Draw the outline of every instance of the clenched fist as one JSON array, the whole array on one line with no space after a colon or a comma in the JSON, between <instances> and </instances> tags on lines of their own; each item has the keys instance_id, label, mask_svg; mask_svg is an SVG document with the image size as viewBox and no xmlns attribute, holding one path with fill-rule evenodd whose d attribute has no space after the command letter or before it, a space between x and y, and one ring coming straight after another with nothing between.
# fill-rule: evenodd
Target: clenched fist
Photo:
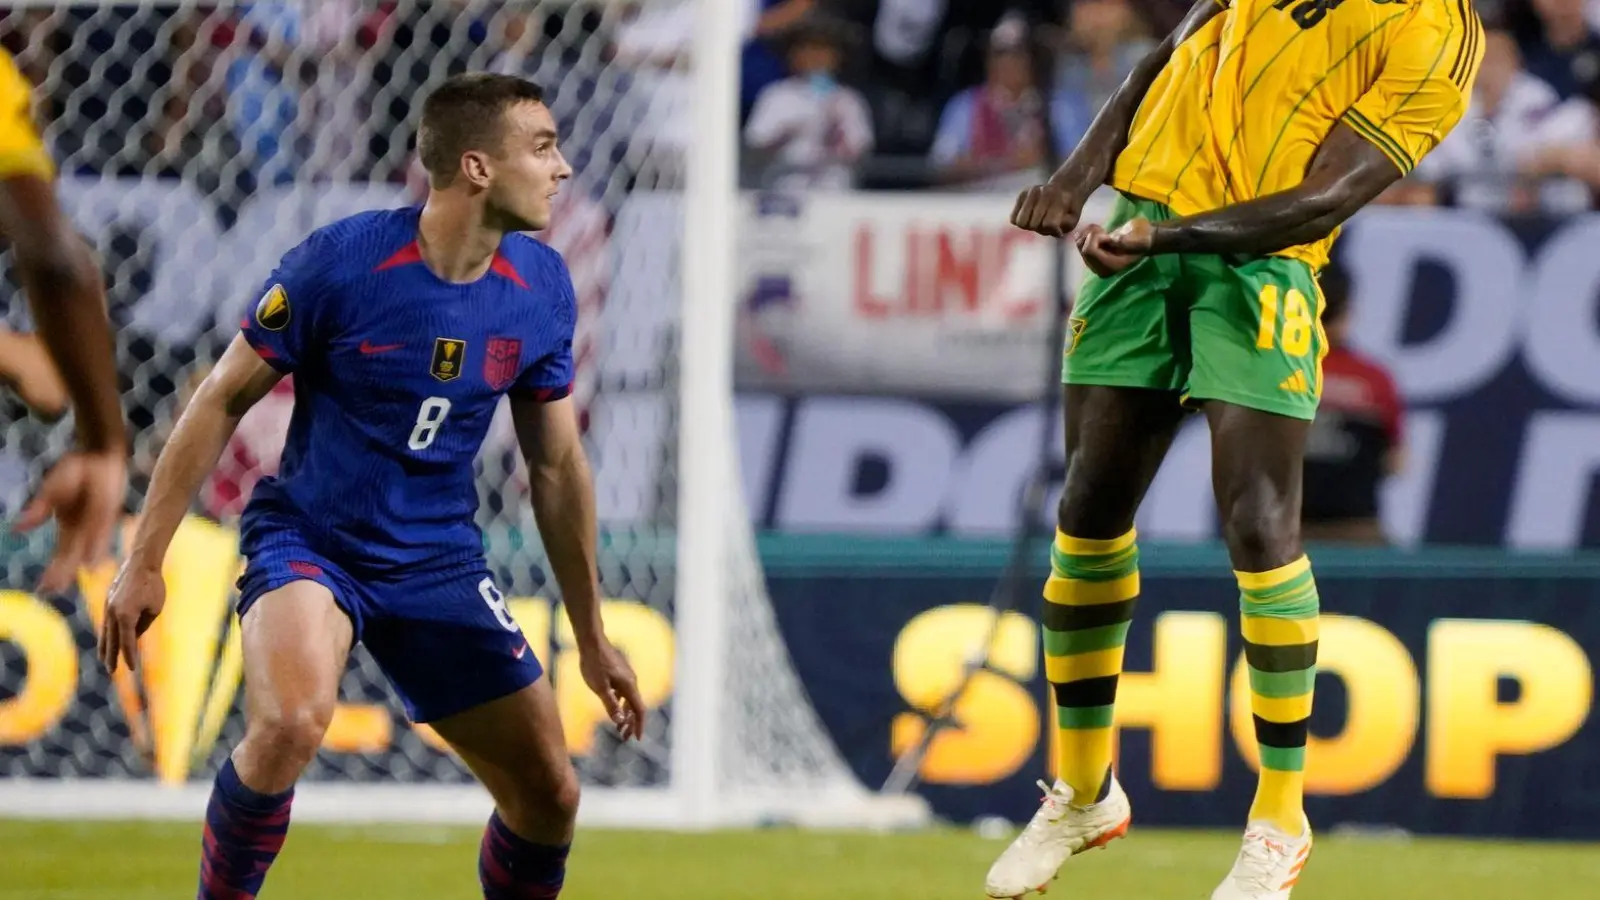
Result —
<instances>
[{"instance_id":1,"label":"clenched fist","mask_svg":"<svg viewBox=\"0 0 1600 900\"><path fill-rule=\"evenodd\" d=\"M1129 267L1146 254L1151 245L1151 222L1142 218L1136 218L1112 232L1107 232L1100 225L1090 225L1075 234L1075 243L1087 266L1098 276L1106 277Z\"/></svg>"},{"instance_id":2,"label":"clenched fist","mask_svg":"<svg viewBox=\"0 0 1600 900\"><path fill-rule=\"evenodd\" d=\"M1083 199L1062 188L1047 182L1027 189L1019 194L1010 220L1013 225L1024 230L1049 237L1063 237L1071 233L1077 226L1084 203Z\"/></svg>"}]
</instances>

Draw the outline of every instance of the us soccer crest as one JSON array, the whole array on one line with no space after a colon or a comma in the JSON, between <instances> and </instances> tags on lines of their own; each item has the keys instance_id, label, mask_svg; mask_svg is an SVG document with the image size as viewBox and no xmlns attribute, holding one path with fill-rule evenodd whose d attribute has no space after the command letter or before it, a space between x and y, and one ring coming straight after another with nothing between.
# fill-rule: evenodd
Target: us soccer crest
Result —
<instances>
[{"instance_id":1,"label":"us soccer crest","mask_svg":"<svg viewBox=\"0 0 1600 900\"><path fill-rule=\"evenodd\" d=\"M255 310L256 321L264 329L275 332L283 330L290 321L290 309L285 288L280 284L274 284L260 299Z\"/></svg>"},{"instance_id":2,"label":"us soccer crest","mask_svg":"<svg viewBox=\"0 0 1600 900\"><path fill-rule=\"evenodd\" d=\"M445 338L436 338L430 369L431 374L440 381L452 381L461 374L466 345L464 340Z\"/></svg>"},{"instance_id":3,"label":"us soccer crest","mask_svg":"<svg viewBox=\"0 0 1600 900\"><path fill-rule=\"evenodd\" d=\"M521 351L521 340L516 338L495 337L488 340L487 344L483 371L485 380L491 388L497 391L505 389L515 380L520 363Z\"/></svg>"}]
</instances>

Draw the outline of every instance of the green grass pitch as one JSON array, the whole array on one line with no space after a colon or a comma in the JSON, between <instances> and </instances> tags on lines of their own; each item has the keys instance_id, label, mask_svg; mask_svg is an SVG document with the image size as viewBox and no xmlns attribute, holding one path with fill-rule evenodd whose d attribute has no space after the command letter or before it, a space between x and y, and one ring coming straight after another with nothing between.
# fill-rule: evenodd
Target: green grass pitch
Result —
<instances>
[{"instance_id":1,"label":"green grass pitch","mask_svg":"<svg viewBox=\"0 0 1600 900\"><path fill-rule=\"evenodd\" d=\"M580 832L563 900L825 900L898 897L913 900L980 900L985 868L1004 845L957 829L885 835L770 830L692 834L604 831ZM1575 900L1595 897L1600 881L1600 848L1593 845L1329 837L1321 837L1294 900ZM0 900L168 900L193 896L199 824L157 824L0 821ZM477 830L453 827L295 826L262 894L263 900L475 900ZM1205 900L1238 849L1232 833L1135 830L1128 839L1070 862L1046 898L1104 898L1108 900Z\"/></svg>"}]
</instances>

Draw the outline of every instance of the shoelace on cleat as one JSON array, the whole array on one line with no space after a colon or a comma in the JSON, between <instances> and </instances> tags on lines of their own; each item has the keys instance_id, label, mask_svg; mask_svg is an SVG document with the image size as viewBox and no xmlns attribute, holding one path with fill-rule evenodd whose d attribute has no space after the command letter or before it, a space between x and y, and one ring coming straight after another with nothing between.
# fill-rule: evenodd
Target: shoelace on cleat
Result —
<instances>
[{"instance_id":1,"label":"shoelace on cleat","mask_svg":"<svg viewBox=\"0 0 1600 900\"><path fill-rule=\"evenodd\" d=\"M1276 856L1282 853L1283 849L1259 832L1248 832L1233 873L1235 882L1244 888L1256 891L1270 891L1274 889L1272 876Z\"/></svg>"},{"instance_id":2,"label":"shoelace on cleat","mask_svg":"<svg viewBox=\"0 0 1600 900\"><path fill-rule=\"evenodd\" d=\"M1022 844L1035 845L1042 843L1047 839L1046 828L1059 823L1068 812L1068 804L1064 796L1043 780L1038 780L1036 784L1043 793L1041 810L1024 830L1019 840Z\"/></svg>"}]
</instances>

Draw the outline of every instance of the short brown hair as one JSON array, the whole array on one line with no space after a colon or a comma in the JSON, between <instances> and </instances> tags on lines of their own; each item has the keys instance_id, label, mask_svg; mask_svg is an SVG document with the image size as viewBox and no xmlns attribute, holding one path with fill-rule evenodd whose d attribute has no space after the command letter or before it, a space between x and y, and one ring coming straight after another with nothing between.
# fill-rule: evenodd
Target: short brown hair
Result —
<instances>
[{"instance_id":1,"label":"short brown hair","mask_svg":"<svg viewBox=\"0 0 1600 900\"><path fill-rule=\"evenodd\" d=\"M491 150L497 148L503 138L504 112L522 102L544 102L544 92L538 84L516 76L485 73L469 73L451 76L429 94L423 104L418 140L418 156L431 178L447 186L458 171L461 155L472 150Z\"/></svg>"}]
</instances>

